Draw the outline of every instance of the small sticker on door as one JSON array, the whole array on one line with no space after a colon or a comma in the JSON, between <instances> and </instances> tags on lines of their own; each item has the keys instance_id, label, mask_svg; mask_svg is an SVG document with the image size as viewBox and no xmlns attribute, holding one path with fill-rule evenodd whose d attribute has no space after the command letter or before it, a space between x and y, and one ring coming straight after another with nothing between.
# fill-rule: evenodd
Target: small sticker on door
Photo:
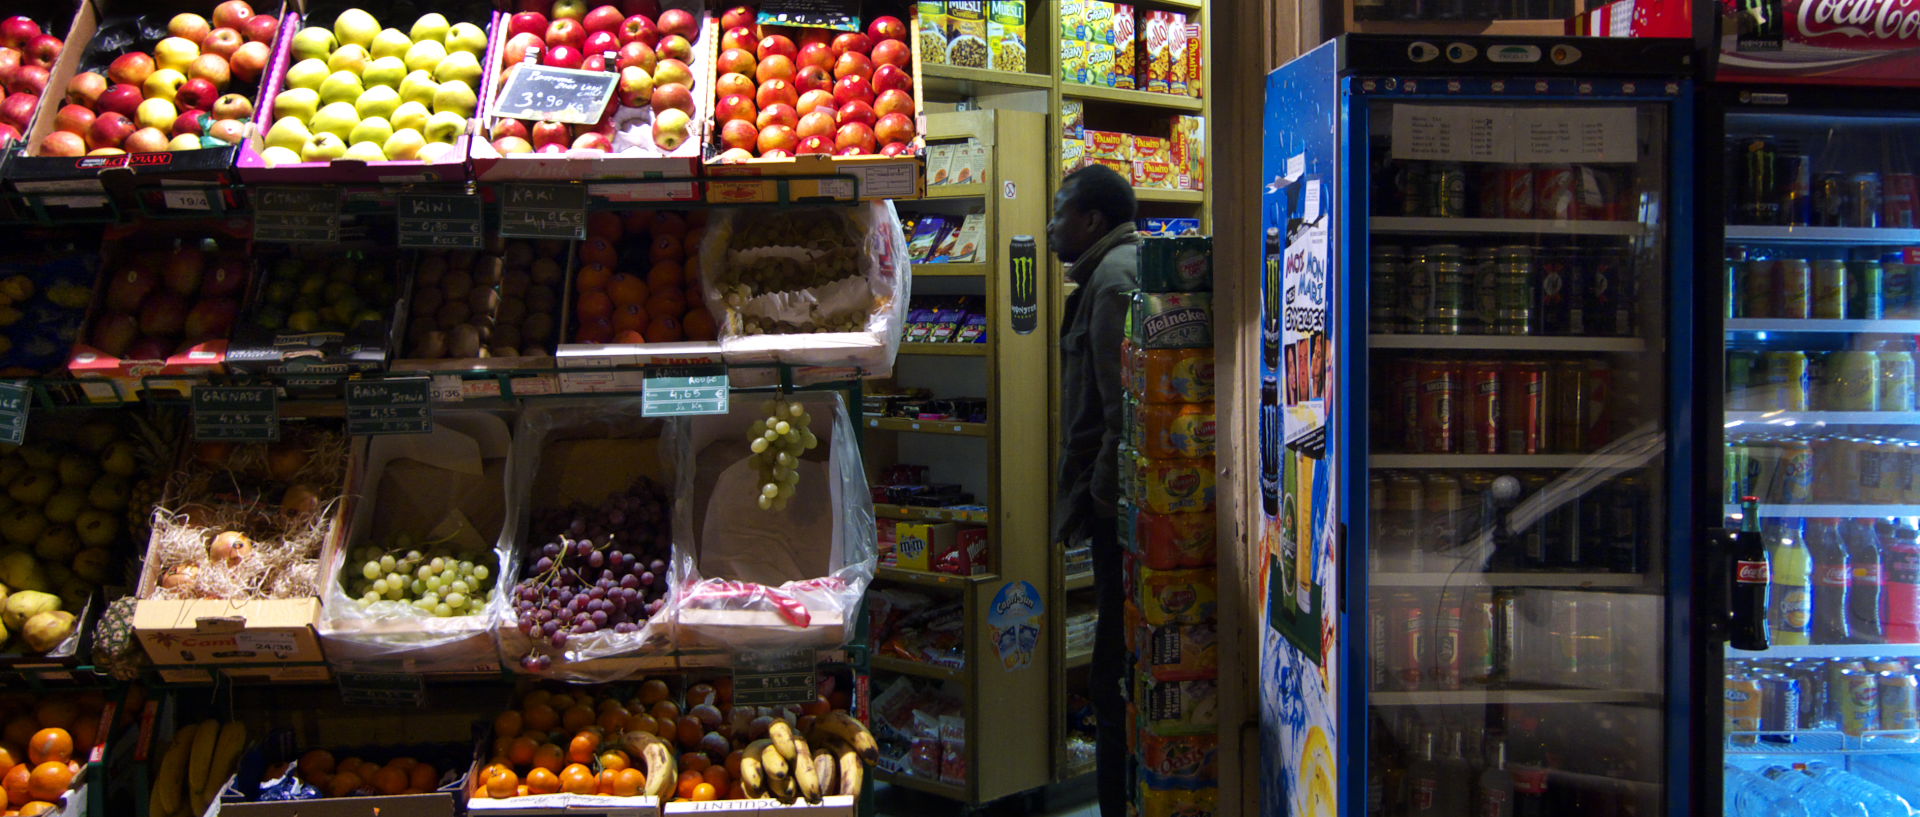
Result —
<instances>
[{"instance_id":1,"label":"small sticker on door","mask_svg":"<svg viewBox=\"0 0 1920 817\"><path fill-rule=\"evenodd\" d=\"M1541 60L1540 50L1537 46L1527 45L1499 45L1489 49L1488 58L1491 62L1500 63L1535 63Z\"/></svg>"},{"instance_id":2,"label":"small sticker on door","mask_svg":"<svg viewBox=\"0 0 1920 817\"><path fill-rule=\"evenodd\" d=\"M1010 200L1015 199L1017 195L1017 187L1014 181L1009 180L1004 182L1003 187L1003 197Z\"/></svg>"},{"instance_id":3,"label":"small sticker on door","mask_svg":"<svg viewBox=\"0 0 1920 817\"><path fill-rule=\"evenodd\" d=\"M1475 47L1469 44L1456 42L1448 45L1447 50L1447 58L1452 62L1457 64L1471 61L1477 57L1479 52Z\"/></svg>"},{"instance_id":4,"label":"small sticker on door","mask_svg":"<svg viewBox=\"0 0 1920 817\"><path fill-rule=\"evenodd\" d=\"M1552 48L1550 58L1554 64L1564 66L1577 62L1582 56L1581 52L1575 47L1568 45L1557 45Z\"/></svg>"},{"instance_id":5,"label":"small sticker on door","mask_svg":"<svg viewBox=\"0 0 1920 817\"><path fill-rule=\"evenodd\" d=\"M1415 63L1424 63L1436 59L1440 54L1440 50L1433 44L1423 41L1416 41L1408 45L1408 58Z\"/></svg>"}]
</instances>

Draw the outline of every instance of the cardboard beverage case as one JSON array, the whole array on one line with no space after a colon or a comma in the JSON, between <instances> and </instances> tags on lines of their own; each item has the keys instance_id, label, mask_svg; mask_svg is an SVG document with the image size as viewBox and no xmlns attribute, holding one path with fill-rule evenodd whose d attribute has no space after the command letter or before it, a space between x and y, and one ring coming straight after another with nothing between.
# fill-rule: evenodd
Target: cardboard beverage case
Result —
<instances>
[{"instance_id":1,"label":"cardboard beverage case","mask_svg":"<svg viewBox=\"0 0 1920 817\"><path fill-rule=\"evenodd\" d=\"M241 147L230 145L187 150L70 157L40 155L40 142L55 129L55 112L65 104L65 89L75 74L91 69L104 73L114 58L135 50L151 51L153 44L166 36L166 24L177 12L210 13L214 4L198 0L86 0L80 3L65 37L66 46L52 71L31 131L24 136L22 151L9 159L4 173L7 187L42 206L51 217L115 217L119 211L138 209L150 212L220 214L243 205L235 185L234 160ZM256 10L277 14L283 21L270 45L269 65L286 57L294 30L286 23L294 17L290 3L261 2ZM271 69L256 87L234 82L226 90L253 98L256 120L271 96L262 90L271 84Z\"/></svg>"},{"instance_id":2,"label":"cardboard beverage case","mask_svg":"<svg viewBox=\"0 0 1920 817\"><path fill-rule=\"evenodd\" d=\"M1213 350L1203 348L1165 349L1145 349L1135 347L1131 341L1123 341L1123 362L1122 373L1123 389L1147 403L1208 403L1215 398L1215 371Z\"/></svg>"},{"instance_id":3,"label":"cardboard beverage case","mask_svg":"<svg viewBox=\"0 0 1920 817\"><path fill-rule=\"evenodd\" d=\"M477 122L484 119L489 98L477 88L475 116L467 120L465 132L452 141L452 147L432 162L418 160L302 162L269 166L263 157L266 131L277 118L274 114L274 97L285 88L286 74L293 63L292 38L299 28L311 25L331 27L332 21L315 14L317 20L298 12L289 12L280 29L280 43L275 51L256 104L256 116L234 159L240 178L249 184L351 184L457 183L470 180L468 157ZM375 15L383 25L395 28L413 23L411 19L397 19L398 8L374 9ZM495 29L504 29L504 16L497 12L480 19L465 20L488 30L492 44ZM482 58L481 88L487 87L495 59L492 47ZM450 16L450 22L464 22Z\"/></svg>"},{"instance_id":4,"label":"cardboard beverage case","mask_svg":"<svg viewBox=\"0 0 1920 817\"><path fill-rule=\"evenodd\" d=\"M1171 569L1212 566L1216 560L1215 531L1215 516L1211 513L1186 513L1162 514L1139 509L1123 498L1120 517L1124 544L1143 564L1156 569Z\"/></svg>"},{"instance_id":5,"label":"cardboard beverage case","mask_svg":"<svg viewBox=\"0 0 1920 817\"><path fill-rule=\"evenodd\" d=\"M1136 621L1133 629L1141 647L1136 651L1141 669L1146 677L1156 680L1171 681L1215 678L1218 674L1218 633L1215 623L1162 625L1154 628ZM1138 612L1136 607L1128 612Z\"/></svg>"},{"instance_id":6,"label":"cardboard beverage case","mask_svg":"<svg viewBox=\"0 0 1920 817\"><path fill-rule=\"evenodd\" d=\"M1167 459L1212 457L1215 450L1215 412L1212 403L1146 403L1130 396L1126 400L1126 421L1124 425L1126 442L1146 457Z\"/></svg>"},{"instance_id":7,"label":"cardboard beverage case","mask_svg":"<svg viewBox=\"0 0 1920 817\"><path fill-rule=\"evenodd\" d=\"M1148 349L1167 348L1208 348L1213 345L1211 292L1184 292L1168 293L1137 291L1133 295L1127 318L1127 337L1138 348Z\"/></svg>"},{"instance_id":8,"label":"cardboard beverage case","mask_svg":"<svg viewBox=\"0 0 1920 817\"><path fill-rule=\"evenodd\" d=\"M1142 239L1140 246L1139 281L1141 290L1148 292L1208 291L1212 289L1212 237L1195 236L1191 237L1152 237Z\"/></svg>"},{"instance_id":9,"label":"cardboard beverage case","mask_svg":"<svg viewBox=\"0 0 1920 817\"><path fill-rule=\"evenodd\" d=\"M1212 459L1160 459L1150 458L1123 444L1121 448L1119 471L1121 495L1136 507L1162 514L1189 512L1211 512L1215 504L1215 486L1214 465Z\"/></svg>"},{"instance_id":10,"label":"cardboard beverage case","mask_svg":"<svg viewBox=\"0 0 1920 817\"><path fill-rule=\"evenodd\" d=\"M1169 624L1199 624L1213 622L1217 608L1217 579L1212 569L1155 570L1130 559L1136 593L1143 620L1147 624L1156 627Z\"/></svg>"}]
</instances>

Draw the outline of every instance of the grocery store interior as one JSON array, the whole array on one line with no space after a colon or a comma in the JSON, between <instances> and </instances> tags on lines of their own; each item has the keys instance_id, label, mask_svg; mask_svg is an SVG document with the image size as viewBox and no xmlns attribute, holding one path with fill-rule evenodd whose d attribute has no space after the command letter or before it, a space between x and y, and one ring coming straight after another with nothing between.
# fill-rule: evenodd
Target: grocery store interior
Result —
<instances>
[{"instance_id":1,"label":"grocery store interior","mask_svg":"<svg viewBox=\"0 0 1920 817\"><path fill-rule=\"evenodd\" d=\"M119 817L651 817L655 815L1273 817L1909 817L1920 796L1920 18L1898 0L1310 0L395 0L10 0L0 26L0 816Z\"/></svg>"}]
</instances>

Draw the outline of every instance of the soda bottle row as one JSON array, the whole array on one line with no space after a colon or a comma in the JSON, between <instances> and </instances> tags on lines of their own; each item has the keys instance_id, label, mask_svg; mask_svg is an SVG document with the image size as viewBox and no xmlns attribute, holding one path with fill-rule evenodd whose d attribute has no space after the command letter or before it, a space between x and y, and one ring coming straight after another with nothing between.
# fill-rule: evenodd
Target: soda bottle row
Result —
<instances>
[{"instance_id":1,"label":"soda bottle row","mask_svg":"<svg viewBox=\"0 0 1920 817\"><path fill-rule=\"evenodd\" d=\"M1375 443L1376 451L1434 454L1529 454L1593 452L1613 441L1616 426L1626 428L1638 393L1638 370L1632 367L1616 368L1603 359L1521 360L1476 359L1468 360L1401 357L1375 368L1375 392L1387 399L1374 401L1376 428L1383 431Z\"/></svg>"},{"instance_id":2,"label":"soda bottle row","mask_svg":"<svg viewBox=\"0 0 1920 817\"><path fill-rule=\"evenodd\" d=\"M1885 164L1840 166L1861 159L1830 140L1819 162L1814 160L1800 142L1767 135L1748 135L1730 140L1726 150L1733 167L1733 207L1729 218L1735 224L1872 228L1912 228L1920 225L1920 179L1903 160L1904 156L1891 151L1875 151L1873 155L1889 155L1894 159Z\"/></svg>"},{"instance_id":3,"label":"soda bottle row","mask_svg":"<svg viewBox=\"0 0 1920 817\"><path fill-rule=\"evenodd\" d=\"M1727 409L1739 411L1913 411L1920 406L1916 401L1915 360L1911 341L1887 341L1876 344L1873 349L1820 351L1730 349L1726 354Z\"/></svg>"},{"instance_id":4,"label":"soda bottle row","mask_svg":"<svg viewBox=\"0 0 1920 817\"><path fill-rule=\"evenodd\" d=\"M1491 710L1423 709L1418 716L1405 710L1375 710L1369 745L1367 814L1382 817L1450 817L1470 814L1491 817L1538 817L1570 815L1605 817L1655 813L1660 787L1643 781L1643 765L1652 765L1658 756L1657 723L1633 724L1616 711L1590 707L1576 713L1566 707L1505 707ZM1653 747L1641 747L1642 731L1655 742Z\"/></svg>"},{"instance_id":5,"label":"soda bottle row","mask_svg":"<svg viewBox=\"0 0 1920 817\"><path fill-rule=\"evenodd\" d=\"M1824 763L1796 763L1790 766L1769 765L1753 772L1730 763L1725 765L1724 810L1725 817L1812 817L1826 815L1854 817L1906 817L1911 812L1907 799L1860 775L1911 774L1913 770L1907 760L1898 756L1868 756L1848 760L1859 776Z\"/></svg>"},{"instance_id":6,"label":"soda bottle row","mask_svg":"<svg viewBox=\"0 0 1920 817\"><path fill-rule=\"evenodd\" d=\"M1504 520L1507 510L1496 506L1491 489L1499 475L1484 471L1392 471L1376 471L1369 476L1371 535L1370 557L1375 570L1387 572L1444 572L1460 569L1506 572L1594 572L1639 573L1648 569L1655 499L1646 475L1626 474L1600 484L1552 508L1532 524L1496 532L1491 553L1468 553L1468 548L1497 519ZM1560 472L1524 471L1511 474L1520 484L1520 499L1545 490Z\"/></svg>"},{"instance_id":7,"label":"soda bottle row","mask_svg":"<svg viewBox=\"0 0 1920 817\"><path fill-rule=\"evenodd\" d=\"M1920 442L1895 438L1839 435L1753 435L1730 439L1724 461L1728 504L1750 495L1767 504L1837 504L1904 505L1920 504Z\"/></svg>"},{"instance_id":8,"label":"soda bottle row","mask_svg":"<svg viewBox=\"0 0 1920 817\"><path fill-rule=\"evenodd\" d=\"M1920 682L1909 659L1876 657L1863 659L1730 660L1726 664L1724 684L1724 719L1729 742L1736 746L1796 743L1798 731L1839 732L1851 737L1901 743L1920 742Z\"/></svg>"},{"instance_id":9,"label":"soda bottle row","mask_svg":"<svg viewBox=\"0 0 1920 817\"><path fill-rule=\"evenodd\" d=\"M1630 170L1624 166L1591 164L1515 164L1393 159L1383 145L1375 146L1375 215L1434 218L1474 218L1622 221L1633 217Z\"/></svg>"},{"instance_id":10,"label":"soda bottle row","mask_svg":"<svg viewBox=\"0 0 1920 817\"><path fill-rule=\"evenodd\" d=\"M1765 519L1760 527L1770 564L1767 623L1773 645L1840 644L1920 644L1920 532L1904 522L1866 519L1800 518Z\"/></svg>"},{"instance_id":11,"label":"soda bottle row","mask_svg":"<svg viewBox=\"0 0 1920 817\"><path fill-rule=\"evenodd\" d=\"M1508 687L1550 687L1613 688L1649 662L1626 642L1638 628L1652 625L1653 608L1642 603L1647 597L1591 592L1536 592L1478 587L1377 591L1369 605L1369 682L1376 691L1408 691Z\"/></svg>"},{"instance_id":12,"label":"soda bottle row","mask_svg":"<svg viewBox=\"0 0 1920 817\"><path fill-rule=\"evenodd\" d=\"M1378 333L1472 335L1477 334L1522 335L1628 336L1635 334L1635 278L1629 253L1622 247L1500 245L1471 247L1448 243L1408 247L1378 243L1370 249L1371 331Z\"/></svg>"},{"instance_id":13,"label":"soda bottle row","mask_svg":"<svg viewBox=\"0 0 1920 817\"><path fill-rule=\"evenodd\" d=\"M1729 283L1728 318L1857 319L1911 318L1920 312L1920 302L1915 302L1914 268L1906 251L1886 252L1869 247L1852 251L1849 258L1828 257L1810 258L1803 254L1762 256L1737 247L1730 249L1726 263Z\"/></svg>"}]
</instances>

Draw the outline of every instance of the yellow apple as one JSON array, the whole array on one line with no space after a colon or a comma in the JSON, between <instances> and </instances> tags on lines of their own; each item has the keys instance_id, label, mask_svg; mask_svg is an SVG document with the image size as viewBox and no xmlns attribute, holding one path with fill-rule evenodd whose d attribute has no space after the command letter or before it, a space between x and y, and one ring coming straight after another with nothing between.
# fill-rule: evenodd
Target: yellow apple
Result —
<instances>
[{"instance_id":1,"label":"yellow apple","mask_svg":"<svg viewBox=\"0 0 1920 817\"><path fill-rule=\"evenodd\" d=\"M408 50L404 57L405 66L411 71L425 70L431 71L448 55L444 46L439 40L425 40L415 42Z\"/></svg>"},{"instance_id":2,"label":"yellow apple","mask_svg":"<svg viewBox=\"0 0 1920 817\"><path fill-rule=\"evenodd\" d=\"M358 75L364 71L372 57L363 46L356 44L343 44L327 58L327 67L330 72L346 71Z\"/></svg>"},{"instance_id":3,"label":"yellow apple","mask_svg":"<svg viewBox=\"0 0 1920 817\"><path fill-rule=\"evenodd\" d=\"M466 131L466 117L456 113L444 111L435 113L429 120L423 135L431 142L450 143Z\"/></svg>"},{"instance_id":4,"label":"yellow apple","mask_svg":"<svg viewBox=\"0 0 1920 817\"><path fill-rule=\"evenodd\" d=\"M394 89L384 86L374 86L364 92L354 104L357 111L363 117L392 117L400 104L399 94Z\"/></svg>"},{"instance_id":5,"label":"yellow apple","mask_svg":"<svg viewBox=\"0 0 1920 817\"><path fill-rule=\"evenodd\" d=\"M162 68L152 72L142 84L143 96L148 99L158 98L173 101L178 89L187 79L181 71L170 68Z\"/></svg>"},{"instance_id":6,"label":"yellow apple","mask_svg":"<svg viewBox=\"0 0 1920 817\"><path fill-rule=\"evenodd\" d=\"M398 90L403 101L415 101L430 105L438 88L438 83L433 80L430 71L422 69L412 71L401 81Z\"/></svg>"},{"instance_id":7,"label":"yellow apple","mask_svg":"<svg viewBox=\"0 0 1920 817\"><path fill-rule=\"evenodd\" d=\"M295 153L305 144L312 134L302 119L287 115L274 123L266 133L265 142L270 147L280 147Z\"/></svg>"},{"instance_id":8,"label":"yellow apple","mask_svg":"<svg viewBox=\"0 0 1920 817\"><path fill-rule=\"evenodd\" d=\"M192 41L182 37L167 37L158 42L153 49L153 56L158 68L164 69L169 68L184 72L186 68L199 54L199 46Z\"/></svg>"},{"instance_id":9,"label":"yellow apple","mask_svg":"<svg viewBox=\"0 0 1920 817\"><path fill-rule=\"evenodd\" d=\"M393 135L393 129L388 120L379 116L364 117L350 132L346 140L352 145L366 142L383 143Z\"/></svg>"},{"instance_id":10,"label":"yellow apple","mask_svg":"<svg viewBox=\"0 0 1920 817\"><path fill-rule=\"evenodd\" d=\"M364 91L359 76L348 71L335 71L319 87L319 97L323 105L338 102L351 102L359 98Z\"/></svg>"},{"instance_id":11,"label":"yellow apple","mask_svg":"<svg viewBox=\"0 0 1920 817\"><path fill-rule=\"evenodd\" d=\"M285 118L295 118L304 123L312 118L320 105L318 93L314 89L297 88L284 91L276 95L274 102L274 116Z\"/></svg>"},{"instance_id":12,"label":"yellow apple","mask_svg":"<svg viewBox=\"0 0 1920 817\"><path fill-rule=\"evenodd\" d=\"M262 159L268 167L274 167L285 164L297 164L301 162L300 154L296 150L283 146L271 146L262 151Z\"/></svg>"},{"instance_id":13,"label":"yellow apple","mask_svg":"<svg viewBox=\"0 0 1920 817\"><path fill-rule=\"evenodd\" d=\"M362 73L361 78L364 86L368 88L383 86L397 89L408 72L402 59L397 56L382 56L372 61Z\"/></svg>"},{"instance_id":14,"label":"yellow apple","mask_svg":"<svg viewBox=\"0 0 1920 817\"><path fill-rule=\"evenodd\" d=\"M420 131L410 127L397 130L382 145L383 150L390 160L414 160L427 143Z\"/></svg>"},{"instance_id":15,"label":"yellow apple","mask_svg":"<svg viewBox=\"0 0 1920 817\"><path fill-rule=\"evenodd\" d=\"M388 117L396 129L411 129L423 132L431 112L425 104L417 101L408 101L399 105Z\"/></svg>"},{"instance_id":16,"label":"yellow apple","mask_svg":"<svg viewBox=\"0 0 1920 817\"><path fill-rule=\"evenodd\" d=\"M339 43L343 46L347 44L356 44L363 47L370 45L381 30L381 26L371 14L358 8L350 8L338 15L333 27L333 32Z\"/></svg>"},{"instance_id":17,"label":"yellow apple","mask_svg":"<svg viewBox=\"0 0 1920 817\"><path fill-rule=\"evenodd\" d=\"M477 102L474 92L468 84L459 80L450 80L440 85L433 98L433 108L436 113L451 112L463 117L471 116L475 109Z\"/></svg>"},{"instance_id":18,"label":"yellow apple","mask_svg":"<svg viewBox=\"0 0 1920 817\"><path fill-rule=\"evenodd\" d=\"M463 51L478 56L484 52L487 45L486 33L474 23L462 22L453 25L443 40L450 52Z\"/></svg>"},{"instance_id":19,"label":"yellow apple","mask_svg":"<svg viewBox=\"0 0 1920 817\"><path fill-rule=\"evenodd\" d=\"M285 83L288 88L308 88L317 91L321 83L332 73L325 62L319 59L307 59L296 63L287 70Z\"/></svg>"},{"instance_id":20,"label":"yellow apple","mask_svg":"<svg viewBox=\"0 0 1920 817\"><path fill-rule=\"evenodd\" d=\"M464 51L456 51L451 53L434 68L433 77L437 82L444 83L455 80L463 82L470 88L478 87L481 74L481 66L475 55Z\"/></svg>"},{"instance_id":21,"label":"yellow apple","mask_svg":"<svg viewBox=\"0 0 1920 817\"><path fill-rule=\"evenodd\" d=\"M444 40L450 29L450 23L444 15L437 13L430 13L420 17L413 23L408 35L416 42L431 40L438 42Z\"/></svg>"},{"instance_id":22,"label":"yellow apple","mask_svg":"<svg viewBox=\"0 0 1920 817\"><path fill-rule=\"evenodd\" d=\"M401 57L412 44L413 40L406 34L394 28L388 28L382 30L374 39L369 48L370 53L376 58L392 56Z\"/></svg>"},{"instance_id":23,"label":"yellow apple","mask_svg":"<svg viewBox=\"0 0 1920 817\"><path fill-rule=\"evenodd\" d=\"M303 162L329 162L345 155L347 146L341 137L329 132L315 133L302 148L300 154Z\"/></svg>"},{"instance_id":24,"label":"yellow apple","mask_svg":"<svg viewBox=\"0 0 1920 817\"><path fill-rule=\"evenodd\" d=\"M295 60L315 59L326 60L338 43L330 29L319 27L302 28L295 36L292 45L293 54Z\"/></svg>"},{"instance_id":25,"label":"yellow apple","mask_svg":"<svg viewBox=\"0 0 1920 817\"><path fill-rule=\"evenodd\" d=\"M342 158L362 161L386 161L388 157L379 143L368 141L358 141L349 146Z\"/></svg>"},{"instance_id":26,"label":"yellow apple","mask_svg":"<svg viewBox=\"0 0 1920 817\"><path fill-rule=\"evenodd\" d=\"M152 127L168 132L179 114L173 102L162 98L153 98L142 101L137 107L135 121L142 127Z\"/></svg>"},{"instance_id":27,"label":"yellow apple","mask_svg":"<svg viewBox=\"0 0 1920 817\"><path fill-rule=\"evenodd\" d=\"M359 117L350 102L336 102L327 105L314 115L310 123L310 128L317 134L322 132L333 133L343 141L359 123ZM342 145L343 151L345 146L344 141Z\"/></svg>"}]
</instances>

